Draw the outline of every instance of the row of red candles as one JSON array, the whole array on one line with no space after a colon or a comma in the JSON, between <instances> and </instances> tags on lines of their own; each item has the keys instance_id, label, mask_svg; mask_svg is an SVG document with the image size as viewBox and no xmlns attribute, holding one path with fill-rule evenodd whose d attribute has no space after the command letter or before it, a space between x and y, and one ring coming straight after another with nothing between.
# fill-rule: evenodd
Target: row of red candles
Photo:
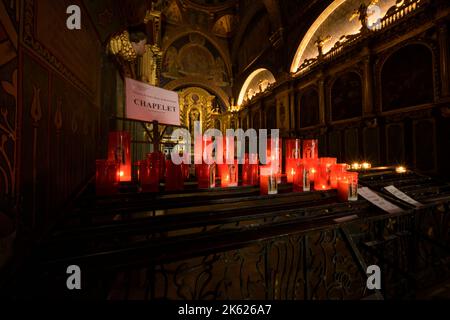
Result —
<instances>
[{"instance_id":1,"label":"row of red candles","mask_svg":"<svg viewBox=\"0 0 450 320\"><path fill-rule=\"evenodd\" d=\"M339 197L345 200L357 200L358 173L354 172L347 172L347 164L337 164L337 158L318 158L318 140L311 140L287 139L286 144L286 177L288 182L293 184L295 192L311 191L311 183L314 183L314 190L323 190L338 189ZM97 160L97 194L110 194L116 192L119 181L131 181L131 174L130 137L126 132L110 133L108 160ZM160 192L160 181L165 180L165 191L178 191L184 189L184 181L188 179L190 166L186 165L175 165L171 160L166 160L163 153L158 152L147 155L147 160L136 162L138 180L144 192ZM272 143L268 144L267 156L269 164L262 166L250 163L257 163L257 155L247 154L245 163L242 170L243 186L260 185L261 194L277 194L277 185L281 182L282 170L281 159L282 149L280 139L273 144L278 152L271 153ZM196 175L200 188L214 188L216 184L216 165L203 164L195 166L196 170ZM235 160L233 164L226 164L218 165L218 170L221 182L221 187L238 187L238 164ZM228 142L224 146L224 158L228 158ZM204 142L208 145L211 140ZM303 154L303 159L299 156Z\"/></svg>"}]
</instances>

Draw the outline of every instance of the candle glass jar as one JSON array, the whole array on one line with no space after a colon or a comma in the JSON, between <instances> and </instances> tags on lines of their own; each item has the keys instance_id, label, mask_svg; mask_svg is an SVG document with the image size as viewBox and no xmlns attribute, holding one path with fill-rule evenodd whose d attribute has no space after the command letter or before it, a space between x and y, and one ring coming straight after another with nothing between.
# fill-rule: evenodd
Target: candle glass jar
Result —
<instances>
[{"instance_id":1,"label":"candle glass jar","mask_svg":"<svg viewBox=\"0 0 450 320\"><path fill-rule=\"evenodd\" d=\"M318 140L303 140L303 159L318 159L319 155L318 150Z\"/></svg>"},{"instance_id":2,"label":"candle glass jar","mask_svg":"<svg viewBox=\"0 0 450 320\"><path fill-rule=\"evenodd\" d=\"M268 143L267 150L267 165L268 165L272 166L274 173L276 176L277 183L281 183L282 169L282 143L281 139L270 138Z\"/></svg>"},{"instance_id":3,"label":"candle glass jar","mask_svg":"<svg viewBox=\"0 0 450 320\"><path fill-rule=\"evenodd\" d=\"M184 173L183 171L184 169L182 164L178 165L176 165L169 159L170 160L166 160L166 171L165 190L168 191L180 191L184 189Z\"/></svg>"},{"instance_id":4,"label":"candle glass jar","mask_svg":"<svg viewBox=\"0 0 450 320\"><path fill-rule=\"evenodd\" d=\"M309 175L309 180L314 183L315 181L316 176L318 175L319 161L318 159L303 159L303 162L306 169L308 169Z\"/></svg>"},{"instance_id":5,"label":"candle glass jar","mask_svg":"<svg viewBox=\"0 0 450 320\"><path fill-rule=\"evenodd\" d=\"M200 165L196 165L196 172L198 184L199 188L204 189L216 188L215 187L215 174L216 168L215 164L207 165L209 164L204 163Z\"/></svg>"},{"instance_id":6,"label":"candle glass jar","mask_svg":"<svg viewBox=\"0 0 450 320\"><path fill-rule=\"evenodd\" d=\"M165 170L166 158L164 154L164 153L157 151L159 152L155 152L147 154L147 160L151 162L152 163L156 163L156 160L159 166L158 173L159 174L158 177L159 181L163 181L165 177Z\"/></svg>"},{"instance_id":7,"label":"candle glass jar","mask_svg":"<svg viewBox=\"0 0 450 320\"><path fill-rule=\"evenodd\" d=\"M221 186L222 188L231 187L237 187L238 185L238 164L236 160L234 164L224 164L218 165L221 179Z\"/></svg>"},{"instance_id":8,"label":"candle glass jar","mask_svg":"<svg viewBox=\"0 0 450 320\"><path fill-rule=\"evenodd\" d=\"M96 160L96 193L98 196L111 195L117 193L118 189L120 164L119 162L104 160Z\"/></svg>"},{"instance_id":9,"label":"candle glass jar","mask_svg":"<svg viewBox=\"0 0 450 320\"><path fill-rule=\"evenodd\" d=\"M262 195L273 195L278 194L278 189L277 174L276 174L271 166L267 167L266 165L266 167L262 167L260 170L260 191Z\"/></svg>"},{"instance_id":10,"label":"candle glass jar","mask_svg":"<svg viewBox=\"0 0 450 320\"><path fill-rule=\"evenodd\" d=\"M301 157L301 140L299 139L286 139L286 159L300 159Z\"/></svg>"},{"instance_id":11,"label":"candle glass jar","mask_svg":"<svg viewBox=\"0 0 450 320\"><path fill-rule=\"evenodd\" d=\"M304 176L305 172L305 167L302 162L299 159L296 163L295 169L292 168L293 171L291 171L293 178L293 190L294 192L298 192L309 191L309 186L305 186Z\"/></svg>"},{"instance_id":12,"label":"candle glass jar","mask_svg":"<svg viewBox=\"0 0 450 320\"><path fill-rule=\"evenodd\" d=\"M125 131L120 131L116 132L110 132L108 136L108 161L119 161L120 165L119 175L120 181L126 182L131 181L132 177L131 173L132 169L131 154L131 137L129 133Z\"/></svg>"},{"instance_id":13,"label":"candle glass jar","mask_svg":"<svg viewBox=\"0 0 450 320\"><path fill-rule=\"evenodd\" d=\"M245 162L242 167L242 182L244 186L253 186L258 184L258 155L256 154L245 154Z\"/></svg>"},{"instance_id":14,"label":"candle glass jar","mask_svg":"<svg viewBox=\"0 0 450 320\"><path fill-rule=\"evenodd\" d=\"M161 167L159 162L161 161L156 158L152 159L147 159L146 161L142 161L140 167L140 174L141 186L142 192L151 193L155 193L160 191L159 187L160 185L160 178L159 180L160 175L159 171Z\"/></svg>"},{"instance_id":15,"label":"candle glass jar","mask_svg":"<svg viewBox=\"0 0 450 320\"><path fill-rule=\"evenodd\" d=\"M343 175L341 180L339 181L338 182L338 196L341 201L357 201L358 199L358 173L356 172L348 172Z\"/></svg>"},{"instance_id":16,"label":"candle glass jar","mask_svg":"<svg viewBox=\"0 0 450 320\"><path fill-rule=\"evenodd\" d=\"M286 170L287 182L289 183L293 183L294 178L293 171L295 171L295 168L297 164L297 160L301 159L301 140L299 139L287 139L286 142Z\"/></svg>"},{"instance_id":17,"label":"candle glass jar","mask_svg":"<svg viewBox=\"0 0 450 320\"><path fill-rule=\"evenodd\" d=\"M303 165L302 180L303 187L302 188L303 192L310 192L311 190L311 174L310 169Z\"/></svg>"},{"instance_id":18,"label":"candle glass jar","mask_svg":"<svg viewBox=\"0 0 450 320\"><path fill-rule=\"evenodd\" d=\"M330 190L331 188L331 167L337 163L337 159L335 158L320 158L319 161L318 175L315 179L315 190Z\"/></svg>"},{"instance_id":19,"label":"candle glass jar","mask_svg":"<svg viewBox=\"0 0 450 320\"><path fill-rule=\"evenodd\" d=\"M336 164L331 166L330 183L332 189L337 189L338 187L338 183L342 178L343 176L347 171L348 164Z\"/></svg>"}]
</instances>

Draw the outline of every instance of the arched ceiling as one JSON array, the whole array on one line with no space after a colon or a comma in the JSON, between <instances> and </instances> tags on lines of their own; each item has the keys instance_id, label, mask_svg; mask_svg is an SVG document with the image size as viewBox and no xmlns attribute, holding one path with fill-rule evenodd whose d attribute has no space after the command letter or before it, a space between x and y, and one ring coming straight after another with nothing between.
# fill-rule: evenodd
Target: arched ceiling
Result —
<instances>
[{"instance_id":1,"label":"arched ceiling","mask_svg":"<svg viewBox=\"0 0 450 320\"><path fill-rule=\"evenodd\" d=\"M316 58L318 54L318 50L316 44L317 39L329 37L329 39L323 46L323 53L325 54L339 41L342 36L356 34L361 30L361 23L356 19L350 20L354 12L361 4L361 0L334 0L320 15L305 34L298 48L291 67L291 73L297 72L299 67L305 60L309 59ZM396 0L378 0L372 14L369 17L369 25L371 25L386 14L389 8L395 5Z\"/></svg>"}]
</instances>

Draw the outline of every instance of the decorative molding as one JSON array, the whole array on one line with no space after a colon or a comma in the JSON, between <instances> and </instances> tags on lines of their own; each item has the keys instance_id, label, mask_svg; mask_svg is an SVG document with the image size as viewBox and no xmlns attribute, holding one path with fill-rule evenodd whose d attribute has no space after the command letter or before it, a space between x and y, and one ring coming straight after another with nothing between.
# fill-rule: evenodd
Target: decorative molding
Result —
<instances>
[{"instance_id":1,"label":"decorative molding","mask_svg":"<svg viewBox=\"0 0 450 320\"><path fill-rule=\"evenodd\" d=\"M215 94L220 99L228 111L231 106L230 103L230 98L224 90L219 87L213 85L209 82L201 78L193 77L184 77L186 78L181 78L170 82L164 86L164 89L170 90L174 91L181 88L190 87L200 87L205 89Z\"/></svg>"},{"instance_id":2,"label":"decorative molding","mask_svg":"<svg viewBox=\"0 0 450 320\"><path fill-rule=\"evenodd\" d=\"M95 92L86 85L47 49L36 39L36 34L35 11L36 5L35 0L24 0L24 10L23 33L22 41L25 47L29 49L42 60L48 64L55 70L85 93L93 99L95 96Z\"/></svg>"},{"instance_id":3,"label":"decorative molding","mask_svg":"<svg viewBox=\"0 0 450 320\"><path fill-rule=\"evenodd\" d=\"M18 96L17 69L13 71L11 82L3 81L1 82L1 86L6 93L14 98L14 104L13 109L15 116L15 121L12 125L8 119L9 111L7 106L0 106L1 117L0 120L0 157L3 161L5 165L4 167L0 166L0 186L2 181L4 181L5 191L6 194L15 194L15 174L16 170L15 163L15 154L17 133L16 132L16 124L18 100ZM8 152L6 145L10 141L13 145L13 150L12 154Z\"/></svg>"}]
</instances>

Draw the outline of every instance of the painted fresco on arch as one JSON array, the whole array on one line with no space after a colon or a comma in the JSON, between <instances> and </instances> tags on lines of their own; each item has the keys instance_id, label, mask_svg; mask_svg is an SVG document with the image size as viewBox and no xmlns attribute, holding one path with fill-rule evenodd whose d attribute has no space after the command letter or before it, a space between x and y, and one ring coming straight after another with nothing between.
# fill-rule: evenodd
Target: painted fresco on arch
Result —
<instances>
[{"instance_id":1,"label":"painted fresco on arch","mask_svg":"<svg viewBox=\"0 0 450 320\"><path fill-rule=\"evenodd\" d=\"M162 76L162 84L166 83L171 80L186 77L192 77L202 79L202 80L212 82L213 85L220 87L226 87L230 85L230 78L223 58L213 44L201 35L197 33L193 33L175 41L166 50L163 57Z\"/></svg>"}]
</instances>

